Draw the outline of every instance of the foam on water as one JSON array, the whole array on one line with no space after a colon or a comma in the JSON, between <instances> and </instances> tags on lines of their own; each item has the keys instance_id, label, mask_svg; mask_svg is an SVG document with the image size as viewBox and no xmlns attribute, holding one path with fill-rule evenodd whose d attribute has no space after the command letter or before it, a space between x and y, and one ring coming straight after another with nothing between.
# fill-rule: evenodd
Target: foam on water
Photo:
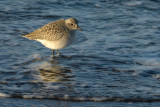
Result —
<instances>
[{"instance_id":1,"label":"foam on water","mask_svg":"<svg viewBox=\"0 0 160 107\"><path fill-rule=\"evenodd\" d=\"M10 97L12 96L2 93L0 93L0 97L6 97L4 98Z\"/></svg>"},{"instance_id":2,"label":"foam on water","mask_svg":"<svg viewBox=\"0 0 160 107\"><path fill-rule=\"evenodd\" d=\"M160 60L156 58L139 58L135 60L137 63L148 66L160 66Z\"/></svg>"}]
</instances>

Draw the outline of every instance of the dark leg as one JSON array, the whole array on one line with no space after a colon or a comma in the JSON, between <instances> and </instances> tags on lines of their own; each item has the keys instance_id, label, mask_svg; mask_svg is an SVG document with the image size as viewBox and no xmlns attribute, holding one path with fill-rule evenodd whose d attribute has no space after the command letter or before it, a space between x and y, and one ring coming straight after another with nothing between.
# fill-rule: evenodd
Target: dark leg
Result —
<instances>
[{"instance_id":1,"label":"dark leg","mask_svg":"<svg viewBox=\"0 0 160 107\"><path fill-rule=\"evenodd\" d=\"M52 52L53 58L54 56L54 50L53 48Z\"/></svg>"},{"instance_id":2,"label":"dark leg","mask_svg":"<svg viewBox=\"0 0 160 107\"><path fill-rule=\"evenodd\" d=\"M56 50L58 56L61 54L57 51L59 50Z\"/></svg>"}]
</instances>

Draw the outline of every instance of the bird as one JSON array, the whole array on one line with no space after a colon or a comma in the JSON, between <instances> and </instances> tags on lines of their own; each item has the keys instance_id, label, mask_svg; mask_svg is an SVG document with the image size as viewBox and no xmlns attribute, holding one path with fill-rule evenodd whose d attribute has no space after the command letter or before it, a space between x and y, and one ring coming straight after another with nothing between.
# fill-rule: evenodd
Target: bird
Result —
<instances>
[{"instance_id":1,"label":"bird","mask_svg":"<svg viewBox=\"0 0 160 107\"><path fill-rule=\"evenodd\" d=\"M46 47L50 49L52 49L52 52L54 58L54 51L56 50L58 56L61 54L58 51L58 50L66 47L72 44L74 40L76 32L77 29L81 31L83 30L78 26L78 20L75 18L67 18L69 19L64 20L66 19L60 19L56 21L51 22L30 33L28 34L23 34L23 37L27 38L31 40L35 40L41 43Z\"/></svg>"}]
</instances>

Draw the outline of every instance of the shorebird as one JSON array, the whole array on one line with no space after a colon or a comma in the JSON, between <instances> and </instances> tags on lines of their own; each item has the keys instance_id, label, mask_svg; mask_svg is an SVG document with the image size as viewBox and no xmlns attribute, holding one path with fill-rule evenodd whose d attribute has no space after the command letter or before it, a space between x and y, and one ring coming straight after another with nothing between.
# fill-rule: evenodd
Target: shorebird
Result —
<instances>
[{"instance_id":1,"label":"shorebird","mask_svg":"<svg viewBox=\"0 0 160 107\"><path fill-rule=\"evenodd\" d=\"M54 58L54 51L55 49L58 55L59 55L58 49L61 49L66 47L72 43L74 41L76 30L77 29L81 31L83 30L78 26L78 21L74 18L70 18L65 20L63 19L59 19L61 20L54 21L45 25L38 29L28 34L24 34L23 36L31 40L35 40L42 43L45 47L52 49L52 52Z\"/></svg>"}]
</instances>

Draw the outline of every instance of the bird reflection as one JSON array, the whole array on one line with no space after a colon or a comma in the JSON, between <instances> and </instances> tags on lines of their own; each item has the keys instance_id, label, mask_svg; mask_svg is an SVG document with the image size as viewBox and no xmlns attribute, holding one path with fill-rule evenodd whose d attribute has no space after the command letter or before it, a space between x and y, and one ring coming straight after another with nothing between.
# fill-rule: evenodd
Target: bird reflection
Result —
<instances>
[{"instance_id":1,"label":"bird reflection","mask_svg":"<svg viewBox=\"0 0 160 107\"><path fill-rule=\"evenodd\" d=\"M48 66L41 69L39 69L41 79L44 81L49 82L57 82L68 81L72 81L72 79L74 76L69 68L60 66L61 65L57 64L59 63L52 60L49 62L51 63L49 67Z\"/></svg>"}]
</instances>

